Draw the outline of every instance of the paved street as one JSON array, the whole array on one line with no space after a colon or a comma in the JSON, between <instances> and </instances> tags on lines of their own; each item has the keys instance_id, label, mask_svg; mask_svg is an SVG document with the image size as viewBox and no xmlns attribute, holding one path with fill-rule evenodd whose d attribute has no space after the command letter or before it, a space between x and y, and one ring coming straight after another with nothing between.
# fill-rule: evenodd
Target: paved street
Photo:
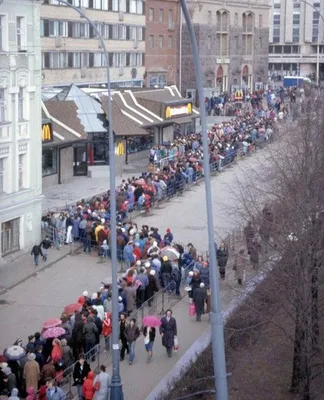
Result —
<instances>
[{"instance_id":1,"label":"paved street","mask_svg":"<svg viewBox=\"0 0 324 400\"><path fill-rule=\"evenodd\" d=\"M75 301L84 290L92 291L98 288L102 280L110 280L110 265L97 263L97 257L80 254L67 257L50 268L34 277L0 297L8 304L0 305L0 349L8 346L19 336L25 338L29 334L39 329L42 323L46 318L59 315L65 305ZM179 334L181 342L181 349L177 356L170 360L166 358L158 336L155 351L155 361L148 367L145 362L145 356L142 339L137 346L138 361L132 367L126 364L121 365L122 378L125 384L125 399L139 400L144 399L170 369L181 355L199 336L209 326L205 320L200 326L188 318L188 305L186 299L176 308L176 316L179 321ZM204 194L204 185L202 181L183 197L179 197L158 209L153 210L151 215L137 219L139 225L146 224L159 227L162 232L169 226L174 233L175 238L185 243L193 242L199 250L205 251L207 236L206 218ZM238 222L237 217L233 212L236 202L232 194L231 188L248 173L253 177L252 170L259 168L258 158L264 156L265 151L261 151L252 157L242 161L212 179L213 195L213 206L217 239L224 237L233 229ZM234 286L224 294L229 299L235 294L238 288ZM21 259L21 268L32 263L32 258ZM224 304L229 302L224 300Z\"/></svg>"}]
</instances>

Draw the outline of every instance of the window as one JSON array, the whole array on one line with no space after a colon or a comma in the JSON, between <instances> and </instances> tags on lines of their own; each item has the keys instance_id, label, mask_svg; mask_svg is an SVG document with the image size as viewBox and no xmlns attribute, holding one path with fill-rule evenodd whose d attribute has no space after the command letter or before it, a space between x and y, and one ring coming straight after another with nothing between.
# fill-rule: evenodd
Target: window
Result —
<instances>
[{"instance_id":1,"label":"window","mask_svg":"<svg viewBox=\"0 0 324 400\"><path fill-rule=\"evenodd\" d=\"M212 38L213 37L209 36L207 38L207 50L211 50L211 46Z\"/></svg>"},{"instance_id":2,"label":"window","mask_svg":"<svg viewBox=\"0 0 324 400\"><path fill-rule=\"evenodd\" d=\"M158 39L158 45L159 49L162 49L163 47L163 37L161 34Z\"/></svg>"},{"instance_id":3,"label":"window","mask_svg":"<svg viewBox=\"0 0 324 400\"><path fill-rule=\"evenodd\" d=\"M280 41L280 14L274 14L273 17L273 43L279 43Z\"/></svg>"},{"instance_id":4,"label":"window","mask_svg":"<svg viewBox=\"0 0 324 400\"><path fill-rule=\"evenodd\" d=\"M173 11L171 8L168 12L168 21L170 25L170 23L173 24Z\"/></svg>"},{"instance_id":5,"label":"window","mask_svg":"<svg viewBox=\"0 0 324 400\"><path fill-rule=\"evenodd\" d=\"M19 89L18 98L18 121L23 121L24 119L24 90L21 86Z\"/></svg>"},{"instance_id":6,"label":"window","mask_svg":"<svg viewBox=\"0 0 324 400\"><path fill-rule=\"evenodd\" d=\"M259 28L262 28L263 26L263 15L261 14L259 14Z\"/></svg>"},{"instance_id":7,"label":"window","mask_svg":"<svg viewBox=\"0 0 324 400\"><path fill-rule=\"evenodd\" d=\"M151 8L149 10L149 21L152 22L154 21L154 10L155 9Z\"/></svg>"},{"instance_id":8,"label":"window","mask_svg":"<svg viewBox=\"0 0 324 400\"><path fill-rule=\"evenodd\" d=\"M149 38L149 48L152 49L154 48L154 35L150 35Z\"/></svg>"},{"instance_id":9,"label":"window","mask_svg":"<svg viewBox=\"0 0 324 400\"><path fill-rule=\"evenodd\" d=\"M18 181L19 189L22 189L26 187L25 177L25 173L24 172L26 168L25 163L26 158L26 154L23 154L19 155L19 163L18 167L19 173Z\"/></svg>"},{"instance_id":10,"label":"window","mask_svg":"<svg viewBox=\"0 0 324 400\"><path fill-rule=\"evenodd\" d=\"M1 250L2 256L12 253L16 251L19 251L20 247L19 243L20 233L20 217L12 220L8 221L2 223L1 228Z\"/></svg>"},{"instance_id":11,"label":"window","mask_svg":"<svg viewBox=\"0 0 324 400\"><path fill-rule=\"evenodd\" d=\"M243 32L252 33L253 31L253 14L251 13L244 13L243 16Z\"/></svg>"},{"instance_id":12,"label":"window","mask_svg":"<svg viewBox=\"0 0 324 400\"><path fill-rule=\"evenodd\" d=\"M299 38L300 24L300 13L299 11L297 12L293 12L293 26L292 39L294 43L299 42L300 36Z\"/></svg>"},{"instance_id":13,"label":"window","mask_svg":"<svg viewBox=\"0 0 324 400\"><path fill-rule=\"evenodd\" d=\"M54 147L43 147L42 152L42 176L46 176L50 175L58 173L57 172L57 149Z\"/></svg>"},{"instance_id":14,"label":"window","mask_svg":"<svg viewBox=\"0 0 324 400\"><path fill-rule=\"evenodd\" d=\"M135 14L137 10L137 6L136 2L137 4L136 0L130 0L130 13L134 13Z\"/></svg>"},{"instance_id":15,"label":"window","mask_svg":"<svg viewBox=\"0 0 324 400\"><path fill-rule=\"evenodd\" d=\"M238 26L238 13L235 13L234 18L234 25L237 26Z\"/></svg>"},{"instance_id":16,"label":"window","mask_svg":"<svg viewBox=\"0 0 324 400\"><path fill-rule=\"evenodd\" d=\"M4 158L0 158L0 194L4 193L5 191L5 181L4 183L5 177L4 171L5 169L5 165L6 159Z\"/></svg>"},{"instance_id":17,"label":"window","mask_svg":"<svg viewBox=\"0 0 324 400\"><path fill-rule=\"evenodd\" d=\"M112 0L112 11L118 11L119 9L119 1L117 0Z\"/></svg>"},{"instance_id":18,"label":"window","mask_svg":"<svg viewBox=\"0 0 324 400\"><path fill-rule=\"evenodd\" d=\"M16 38L17 50L20 51L24 50L26 46L26 24L25 17L17 17L16 20Z\"/></svg>"},{"instance_id":19,"label":"window","mask_svg":"<svg viewBox=\"0 0 324 400\"><path fill-rule=\"evenodd\" d=\"M243 35L242 41L243 49L243 54L248 55L252 55L252 50L253 36L251 35Z\"/></svg>"},{"instance_id":20,"label":"window","mask_svg":"<svg viewBox=\"0 0 324 400\"><path fill-rule=\"evenodd\" d=\"M4 50L4 28L5 30L4 21L4 16L0 15L0 50Z\"/></svg>"},{"instance_id":21,"label":"window","mask_svg":"<svg viewBox=\"0 0 324 400\"><path fill-rule=\"evenodd\" d=\"M164 11L165 10L161 9L159 11L159 22L161 22L162 23L164 19Z\"/></svg>"},{"instance_id":22,"label":"window","mask_svg":"<svg viewBox=\"0 0 324 400\"><path fill-rule=\"evenodd\" d=\"M168 36L168 49L173 49L173 37L172 36Z\"/></svg>"},{"instance_id":23,"label":"window","mask_svg":"<svg viewBox=\"0 0 324 400\"><path fill-rule=\"evenodd\" d=\"M220 54L223 56L228 55L228 34L221 34L220 37Z\"/></svg>"},{"instance_id":24,"label":"window","mask_svg":"<svg viewBox=\"0 0 324 400\"><path fill-rule=\"evenodd\" d=\"M0 123L4 123L6 120L6 110L5 93L5 89L1 88L3 89L0 89Z\"/></svg>"},{"instance_id":25,"label":"window","mask_svg":"<svg viewBox=\"0 0 324 400\"><path fill-rule=\"evenodd\" d=\"M137 0L136 5L136 12L138 15L142 15L144 11L143 3L142 0Z\"/></svg>"},{"instance_id":26,"label":"window","mask_svg":"<svg viewBox=\"0 0 324 400\"><path fill-rule=\"evenodd\" d=\"M212 24L212 11L209 10L207 16L207 18L208 24Z\"/></svg>"},{"instance_id":27,"label":"window","mask_svg":"<svg viewBox=\"0 0 324 400\"><path fill-rule=\"evenodd\" d=\"M320 15L319 12L315 11L313 11L312 31L312 42L316 42L318 41L319 25L319 19Z\"/></svg>"}]
</instances>

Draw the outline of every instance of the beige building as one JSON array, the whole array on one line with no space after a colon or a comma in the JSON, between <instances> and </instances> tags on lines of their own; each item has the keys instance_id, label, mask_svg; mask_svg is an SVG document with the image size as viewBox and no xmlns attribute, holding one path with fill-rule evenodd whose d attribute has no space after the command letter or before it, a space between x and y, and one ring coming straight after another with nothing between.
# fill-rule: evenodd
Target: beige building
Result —
<instances>
[{"instance_id":1,"label":"beige building","mask_svg":"<svg viewBox=\"0 0 324 400\"><path fill-rule=\"evenodd\" d=\"M238 88L249 88L253 90L259 85L267 82L268 76L269 14L271 1L267 0L217 1L203 0L199 2L188 0L188 6L196 32L204 78L204 86L216 93L225 91L230 92ZM192 53L187 29L183 20L181 36L182 35L180 54L181 62L181 87L183 95L190 93L195 97L195 79Z\"/></svg>"},{"instance_id":2,"label":"beige building","mask_svg":"<svg viewBox=\"0 0 324 400\"><path fill-rule=\"evenodd\" d=\"M309 0L310 6L298 0L272 0L272 6L270 16L269 75L275 80L279 80L286 75L294 75L309 76L315 80L317 61L317 47L319 43L319 53L320 76L323 76L324 48L323 22L320 16L321 13L324 17L324 2L319 0Z\"/></svg>"},{"instance_id":3,"label":"beige building","mask_svg":"<svg viewBox=\"0 0 324 400\"><path fill-rule=\"evenodd\" d=\"M93 29L76 11L69 7L60 4L58 0L44 0L41 9L41 36L43 79L43 85L47 86L58 85L67 85L74 83L80 85L97 84L101 85L106 83L105 57L99 41ZM82 9L91 20L95 22L105 41L110 57L112 87L121 86L142 86L144 72L145 28L145 15L144 2L140 0L66 0L71 4Z\"/></svg>"}]
</instances>

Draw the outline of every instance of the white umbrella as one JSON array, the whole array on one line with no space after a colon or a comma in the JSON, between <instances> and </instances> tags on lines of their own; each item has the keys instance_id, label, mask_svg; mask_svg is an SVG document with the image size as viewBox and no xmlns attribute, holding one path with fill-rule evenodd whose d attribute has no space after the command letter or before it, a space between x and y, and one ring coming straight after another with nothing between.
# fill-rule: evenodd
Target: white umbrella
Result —
<instances>
[{"instance_id":1,"label":"white umbrella","mask_svg":"<svg viewBox=\"0 0 324 400\"><path fill-rule=\"evenodd\" d=\"M20 346L19 346L14 345L9 347L5 350L4 355L8 360L19 360L25 356L26 352L24 348Z\"/></svg>"},{"instance_id":2,"label":"white umbrella","mask_svg":"<svg viewBox=\"0 0 324 400\"><path fill-rule=\"evenodd\" d=\"M166 256L167 256L170 261L178 260L180 258L180 254L175 248L170 246L166 246L161 250L161 254L160 254L162 258Z\"/></svg>"}]
</instances>

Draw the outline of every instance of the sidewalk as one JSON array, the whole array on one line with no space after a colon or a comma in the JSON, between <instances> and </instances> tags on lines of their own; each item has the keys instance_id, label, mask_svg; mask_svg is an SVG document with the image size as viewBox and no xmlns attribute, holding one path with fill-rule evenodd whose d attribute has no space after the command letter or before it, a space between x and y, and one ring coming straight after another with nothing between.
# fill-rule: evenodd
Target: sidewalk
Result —
<instances>
[{"instance_id":1,"label":"sidewalk","mask_svg":"<svg viewBox=\"0 0 324 400\"><path fill-rule=\"evenodd\" d=\"M69 245L64 246L57 250L54 246L49 250L48 261L44 262L40 257L38 268L34 265L33 258L29 253L22 254L14 260L7 264L0 266L0 295L5 293L29 279L35 276L42 271L46 270L66 257L77 248L77 244L73 244L73 248Z\"/></svg>"}]
</instances>

